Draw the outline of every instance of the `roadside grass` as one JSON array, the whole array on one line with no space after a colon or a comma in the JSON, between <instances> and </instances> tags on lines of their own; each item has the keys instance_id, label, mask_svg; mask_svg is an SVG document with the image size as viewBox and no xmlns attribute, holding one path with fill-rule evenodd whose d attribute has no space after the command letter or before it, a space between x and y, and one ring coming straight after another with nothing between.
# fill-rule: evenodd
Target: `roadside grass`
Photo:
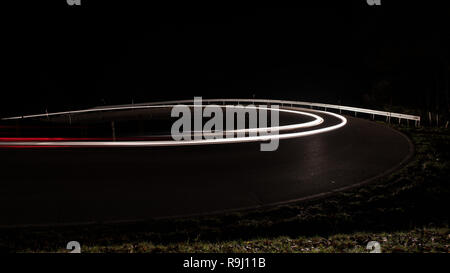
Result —
<instances>
[{"instance_id":1,"label":"roadside grass","mask_svg":"<svg viewBox=\"0 0 450 273\"><path fill-rule=\"evenodd\" d=\"M366 253L370 251L366 247L368 242L373 241L379 242L381 247L381 251L385 253L395 253L414 252L421 253L425 252L430 253L448 253L450 245L450 230L447 228L425 228L406 231L401 231L389 233L366 233L360 232L349 234L338 234L326 237L317 236L309 237L290 237L262 238L250 240L237 240L213 242L193 241L187 241L175 243L161 244L155 244L150 241L141 241L133 243L127 243L112 245L83 245L81 251L91 253L209 253ZM68 251L64 248L55 249L56 252L66 253ZM31 249L26 249L22 252L32 252L37 250Z\"/></svg>"},{"instance_id":2,"label":"roadside grass","mask_svg":"<svg viewBox=\"0 0 450 273\"><path fill-rule=\"evenodd\" d=\"M403 168L370 184L334 195L327 198L257 210L228 213L219 215L189 218L152 220L140 223L80 226L73 227L35 228L7 229L0 230L0 251L13 252L68 252L64 248L68 241L76 240L81 243L83 252L335 252L367 252L365 247L370 240L379 241L383 252L449 252L449 232L448 225L450 184L450 135L448 129L416 128L390 125L409 136L415 147L415 154L411 161Z\"/></svg>"}]
</instances>

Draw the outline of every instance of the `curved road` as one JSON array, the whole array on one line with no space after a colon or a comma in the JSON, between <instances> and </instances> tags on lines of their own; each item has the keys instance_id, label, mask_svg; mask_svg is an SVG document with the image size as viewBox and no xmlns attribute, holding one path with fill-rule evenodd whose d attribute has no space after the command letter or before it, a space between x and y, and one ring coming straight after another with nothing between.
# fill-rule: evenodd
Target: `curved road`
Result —
<instances>
[{"instance_id":1,"label":"curved road","mask_svg":"<svg viewBox=\"0 0 450 273\"><path fill-rule=\"evenodd\" d=\"M96 222L132 221L152 218L190 215L270 205L329 193L334 190L364 182L390 171L406 160L412 152L412 145L405 136L391 129L368 120L347 117L347 125L334 131L298 138L280 140L279 149L272 152L260 152L260 143L241 143L175 147L86 148L0 149L1 182L0 187L0 226L55 224ZM311 111L324 119L322 127L330 126L339 122L338 118L323 113ZM288 114L280 115L280 119L294 119Z\"/></svg>"}]
</instances>

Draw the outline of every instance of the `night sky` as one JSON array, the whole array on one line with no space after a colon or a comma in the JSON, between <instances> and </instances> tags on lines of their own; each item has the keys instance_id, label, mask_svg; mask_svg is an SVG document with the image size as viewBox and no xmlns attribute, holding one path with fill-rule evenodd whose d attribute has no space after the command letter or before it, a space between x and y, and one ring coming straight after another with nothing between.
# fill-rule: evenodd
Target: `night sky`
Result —
<instances>
[{"instance_id":1,"label":"night sky","mask_svg":"<svg viewBox=\"0 0 450 273\"><path fill-rule=\"evenodd\" d=\"M26 4L2 10L10 15L2 19L2 69L0 115L5 116L19 114L76 109L98 105L200 97L209 98L232 97L291 99L378 108L388 105L403 105L428 110L448 111L449 37L450 10L443 7L401 5L395 7L386 1L377 7L367 5L366 1L341 1L337 4L284 8L268 7L188 5L180 6L134 6L128 2L82 1L82 7L70 7L64 2Z\"/></svg>"}]
</instances>

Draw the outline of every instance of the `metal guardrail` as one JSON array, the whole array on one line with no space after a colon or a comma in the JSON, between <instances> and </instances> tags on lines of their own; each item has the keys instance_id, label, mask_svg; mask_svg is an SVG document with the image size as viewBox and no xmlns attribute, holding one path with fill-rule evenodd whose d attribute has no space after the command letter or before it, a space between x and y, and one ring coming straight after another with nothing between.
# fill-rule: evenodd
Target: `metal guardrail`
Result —
<instances>
[{"instance_id":1,"label":"metal guardrail","mask_svg":"<svg viewBox=\"0 0 450 273\"><path fill-rule=\"evenodd\" d=\"M257 99L202 99L202 101L208 103L216 102L222 103L233 102L238 103L245 102L251 104L259 103L268 104L275 104L297 106L302 106L322 108L326 111L329 109L334 109L340 112L345 111L354 112L355 114L360 113L369 114L373 116L382 116L386 117L386 121L389 122L391 118L397 118L400 124L402 119L407 121L411 120L415 122L415 126L419 126L421 118L417 116L398 113L375 110L353 107L337 105L318 103L299 101L279 100ZM145 106L159 105L164 104L172 104L191 103L193 100L171 100L173 101L168 101L145 103L132 104L112 106L103 106L82 110L71 111L51 113L4 118L1 120L8 120L28 118L39 117L45 117L57 115L69 115L81 113L125 109L122 107L129 107L129 109L138 108L145 108Z\"/></svg>"},{"instance_id":2,"label":"metal guardrail","mask_svg":"<svg viewBox=\"0 0 450 273\"><path fill-rule=\"evenodd\" d=\"M202 99L203 102L246 102L254 104L257 103L265 103L263 104L272 103L276 103L281 105L302 106L324 108L325 112L328 109L335 109L340 111L338 112L347 111L357 113L361 113L370 114L374 116L384 116L389 123L391 118L397 118L400 124L401 119L407 120L411 120L415 122L415 126L419 126L420 124L421 117L412 115L390 112L375 110L353 107L337 105L318 103L307 102L301 101L277 100L257 99ZM173 100L175 101L170 101L150 103L134 104L135 105L157 105L163 103L183 103L192 102L192 100Z\"/></svg>"}]
</instances>

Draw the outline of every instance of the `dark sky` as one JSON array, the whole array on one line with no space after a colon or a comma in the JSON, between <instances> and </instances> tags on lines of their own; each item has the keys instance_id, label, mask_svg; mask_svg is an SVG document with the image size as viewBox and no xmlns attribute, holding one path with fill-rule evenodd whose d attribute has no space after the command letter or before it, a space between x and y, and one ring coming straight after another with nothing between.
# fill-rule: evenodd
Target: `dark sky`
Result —
<instances>
[{"instance_id":1,"label":"dark sky","mask_svg":"<svg viewBox=\"0 0 450 273\"><path fill-rule=\"evenodd\" d=\"M444 90L448 73L449 45L449 9L442 7L404 5L395 7L384 0L381 7L368 6L365 1L341 1L333 5L292 7L194 6L139 6L124 2L82 1L82 7L70 7L63 1L14 7L6 10L11 16L3 19L2 29L3 57L2 96L0 112L2 116L13 114L73 109L102 104L138 102L199 96L208 97L247 97L296 99L376 107L385 104L433 107L437 100L448 103Z\"/></svg>"}]
</instances>

